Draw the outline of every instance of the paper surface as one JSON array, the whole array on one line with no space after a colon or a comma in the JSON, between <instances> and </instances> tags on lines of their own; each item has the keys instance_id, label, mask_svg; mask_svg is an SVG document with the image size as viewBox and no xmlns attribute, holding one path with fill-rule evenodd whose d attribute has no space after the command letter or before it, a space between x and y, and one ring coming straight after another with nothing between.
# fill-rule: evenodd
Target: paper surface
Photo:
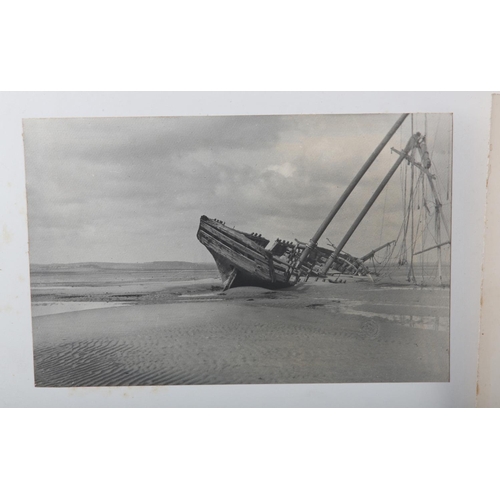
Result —
<instances>
[{"instance_id":1,"label":"paper surface","mask_svg":"<svg viewBox=\"0 0 500 500\"><path fill-rule=\"evenodd\" d=\"M193 94L131 93L18 93L2 95L1 131L2 163L7 166L2 192L4 223L4 237L0 251L2 275L2 293L0 388L2 406L474 406L476 399L477 353L486 177L489 129L490 93L378 93L200 93L195 100ZM400 113L404 111L454 113L453 238L451 304L451 375L449 383L377 384L314 384L274 386L249 386L63 389L34 389L30 312L24 167L21 118L84 116L144 116L317 113Z\"/></svg>"},{"instance_id":2,"label":"paper surface","mask_svg":"<svg viewBox=\"0 0 500 500\"><path fill-rule=\"evenodd\" d=\"M500 407L500 336L499 332L500 316L499 300L500 296L500 188L500 94L494 94L492 100L492 107L489 173L487 183L487 204L485 222L485 244L483 270L483 279L481 305L481 328L477 392L477 406L482 407Z\"/></svg>"}]
</instances>

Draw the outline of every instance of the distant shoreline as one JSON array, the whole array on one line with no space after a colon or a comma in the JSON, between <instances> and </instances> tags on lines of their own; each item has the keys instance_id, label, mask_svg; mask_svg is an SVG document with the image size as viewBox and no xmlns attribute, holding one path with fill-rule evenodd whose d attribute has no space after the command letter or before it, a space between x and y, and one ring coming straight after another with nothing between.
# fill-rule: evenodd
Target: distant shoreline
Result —
<instances>
[{"instance_id":1,"label":"distant shoreline","mask_svg":"<svg viewBox=\"0 0 500 500\"><path fill-rule=\"evenodd\" d=\"M30 272L43 272L73 270L123 270L121 271L132 270L146 271L155 270L187 270L191 271L200 270L212 270L216 269L215 263L201 263L182 261L152 261L154 262L136 263L93 262L70 263L30 264Z\"/></svg>"}]
</instances>

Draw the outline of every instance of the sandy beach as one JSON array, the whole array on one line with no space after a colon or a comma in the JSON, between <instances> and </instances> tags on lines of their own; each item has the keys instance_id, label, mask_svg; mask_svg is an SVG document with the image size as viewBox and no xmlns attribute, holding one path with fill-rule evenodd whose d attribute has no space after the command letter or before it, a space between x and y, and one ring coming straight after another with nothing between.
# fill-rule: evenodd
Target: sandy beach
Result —
<instances>
[{"instance_id":1,"label":"sandy beach","mask_svg":"<svg viewBox=\"0 0 500 500\"><path fill-rule=\"evenodd\" d=\"M198 280L181 280L164 286L140 287L141 283L127 284L126 289L116 290L116 284L103 284L90 290L84 286L49 290L35 289L33 297L33 319L35 378L36 386L88 386L225 384L449 381L449 288L423 288L401 284L378 285L366 280L345 283L309 282L278 291L247 287L237 288L222 292L219 279L204 277ZM71 302L94 302L99 308L36 315L36 308Z\"/></svg>"}]
</instances>

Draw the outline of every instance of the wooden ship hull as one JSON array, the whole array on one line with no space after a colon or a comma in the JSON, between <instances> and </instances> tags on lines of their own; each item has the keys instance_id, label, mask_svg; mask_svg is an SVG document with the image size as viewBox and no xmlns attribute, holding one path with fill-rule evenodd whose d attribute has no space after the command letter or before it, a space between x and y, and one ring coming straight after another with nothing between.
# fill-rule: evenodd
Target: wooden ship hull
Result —
<instances>
[{"instance_id":1,"label":"wooden ship hull","mask_svg":"<svg viewBox=\"0 0 500 500\"><path fill-rule=\"evenodd\" d=\"M317 246L298 271L295 267L297 263L297 258L303 251L305 244L299 243L295 244L278 239L269 249L264 248L269 244L268 240L259 235L244 232L228 227L220 221L202 215L197 235L198 240L209 250L217 266L225 290L240 286L256 286L271 289L278 289L294 285L302 277L306 279L310 276L319 276L321 267L334 251ZM336 259L332 268L332 274L342 273L356 275L364 275L368 272L361 261L343 252Z\"/></svg>"},{"instance_id":2,"label":"wooden ship hull","mask_svg":"<svg viewBox=\"0 0 500 500\"><path fill-rule=\"evenodd\" d=\"M264 248L270 241L257 235L242 232L228 227L220 221L203 216L200 220L200 224L197 235L198 240L209 250L215 261L222 279L224 289L240 286L259 286L272 289L283 288L291 285L290 278L290 265L282 261Z\"/></svg>"}]
</instances>

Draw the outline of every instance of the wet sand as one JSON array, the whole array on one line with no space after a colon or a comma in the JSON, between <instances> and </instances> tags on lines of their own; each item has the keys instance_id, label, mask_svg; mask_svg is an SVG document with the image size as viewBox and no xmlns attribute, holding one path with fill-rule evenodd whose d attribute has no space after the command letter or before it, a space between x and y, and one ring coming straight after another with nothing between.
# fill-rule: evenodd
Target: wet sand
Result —
<instances>
[{"instance_id":1,"label":"wet sand","mask_svg":"<svg viewBox=\"0 0 500 500\"><path fill-rule=\"evenodd\" d=\"M310 282L279 291L251 288L238 288L222 293L217 280L172 283L162 289L140 294L130 291L131 298L127 307L105 308L33 317L36 386L82 386L295 383L371 382L444 382L449 380L449 289L400 286L380 286L366 281L341 284ZM112 303L114 294L101 287L98 293L88 296L86 300L107 298ZM52 293L50 300L62 299L57 293ZM118 294L115 300L123 300L123 294Z\"/></svg>"}]
</instances>

